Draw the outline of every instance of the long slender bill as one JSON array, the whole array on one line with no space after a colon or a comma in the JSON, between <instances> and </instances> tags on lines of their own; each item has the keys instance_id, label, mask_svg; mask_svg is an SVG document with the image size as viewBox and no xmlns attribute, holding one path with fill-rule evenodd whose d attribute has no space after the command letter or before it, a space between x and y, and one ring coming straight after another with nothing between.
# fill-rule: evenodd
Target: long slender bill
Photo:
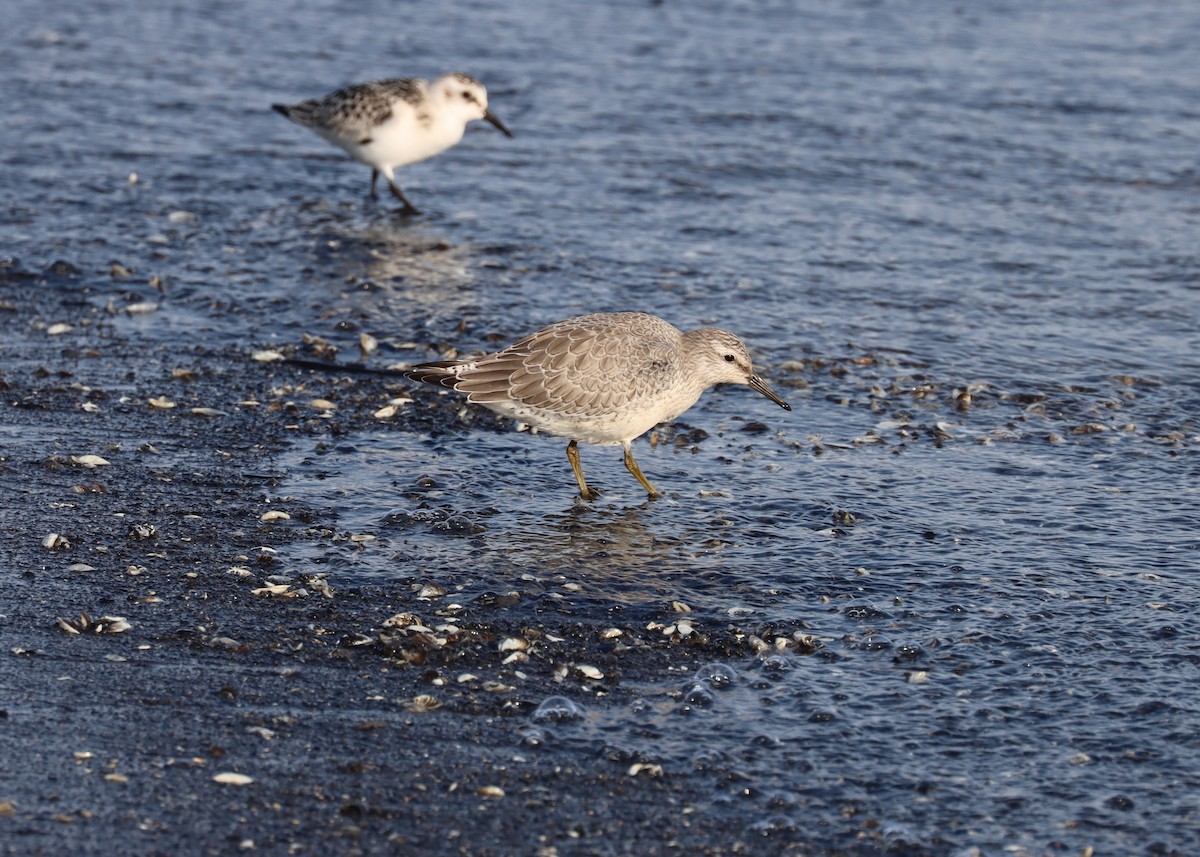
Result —
<instances>
[{"instance_id":1,"label":"long slender bill","mask_svg":"<svg viewBox=\"0 0 1200 857\"><path fill-rule=\"evenodd\" d=\"M760 378L756 375L752 375L747 384L754 390L777 404L784 409L790 411L792 407L786 402Z\"/></svg>"},{"instance_id":2,"label":"long slender bill","mask_svg":"<svg viewBox=\"0 0 1200 857\"><path fill-rule=\"evenodd\" d=\"M507 136L511 138L514 136L512 133L496 115L489 109L487 109L483 118L502 132Z\"/></svg>"}]
</instances>

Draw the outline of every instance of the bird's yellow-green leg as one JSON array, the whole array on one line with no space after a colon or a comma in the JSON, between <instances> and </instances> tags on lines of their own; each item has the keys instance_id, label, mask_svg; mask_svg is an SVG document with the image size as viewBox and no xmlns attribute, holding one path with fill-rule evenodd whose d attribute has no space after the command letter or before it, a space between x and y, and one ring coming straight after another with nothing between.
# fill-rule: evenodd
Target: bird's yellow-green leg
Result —
<instances>
[{"instance_id":1,"label":"bird's yellow-green leg","mask_svg":"<svg viewBox=\"0 0 1200 857\"><path fill-rule=\"evenodd\" d=\"M650 498L653 499L661 496L641 471L633 456L631 444L627 442L624 445L624 464L629 471L641 484L647 491Z\"/></svg>"},{"instance_id":2,"label":"bird's yellow-green leg","mask_svg":"<svg viewBox=\"0 0 1200 857\"><path fill-rule=\"evenodd\" d=\"M586 501L591 501L594 497L594 493L588 488L580 462L577 443L574 439L568 443L566 452L579 486L582 499Z\"/></svg>"}]
</instances>

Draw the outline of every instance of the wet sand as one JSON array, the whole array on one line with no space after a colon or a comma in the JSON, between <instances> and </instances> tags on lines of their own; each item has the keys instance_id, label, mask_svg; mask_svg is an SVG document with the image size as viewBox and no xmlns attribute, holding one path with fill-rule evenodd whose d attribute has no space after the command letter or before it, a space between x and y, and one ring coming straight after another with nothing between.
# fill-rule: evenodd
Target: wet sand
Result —
<instances>
[{"instance_id":1,"label":"wet sand","mask_svg":"<svg viewBox=\"0 0 1200 857\"><path fill-rule=\"evenodd\" d=\"M337 523L292 503L286 519L262 520L281 505L267 496L283 475L275 470L274 455L298 436L328 440L370 423L391 379L335 376L203 347L145 349L112 333L101 310L79 311L96 275L25 270L17 264L0 275L0 330L4 343L0 520L9 574L0 576L0 752L4 773L0 798L1 854L81 853L191 854L262 853L363 854L424 852L474 854L815 853L793 829L749 837L741 807L692 812L696 795L687 776L668 776L600 745L592 757L554 751L556 731L571 725L533 722L537 704L556 693L606 703L629 700L626 684L749 652L744 636L722 626L667 637L658 629L681 618L666 604L631 606L608 622L578 616L570 598L532 590L489 593L460 604L434 580L412 585L362 584L296 575L282 557L292 545L336 534ZM339 391L337 414L325 419L308 403L333 387ZM51 318L75 318L72 331L47 334ZM129 627L111 634L116 617Z\"/></svg>"}]
</instances>

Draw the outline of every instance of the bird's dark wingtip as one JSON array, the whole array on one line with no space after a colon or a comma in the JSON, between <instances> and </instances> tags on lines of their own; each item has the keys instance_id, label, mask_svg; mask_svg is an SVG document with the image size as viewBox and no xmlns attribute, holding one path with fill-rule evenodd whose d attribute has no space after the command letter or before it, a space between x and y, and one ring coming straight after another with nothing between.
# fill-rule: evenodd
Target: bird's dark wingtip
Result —
<instances>
[{"instance_id":1,"label":"bird's dark wingtip","mask_svg":"<svg viewBox=\"0 0 1200 857\"><path fill-rule=\"evenodd\" d=\"M440 361L428 363L418 364L403 371L403 375L410 380L453 389L458 380L453 373L445 371L458 364L454 361Z\"/></svg>"},{"instance_id":2,"label":"bird's dark wingtip","mask_svg":"<svg viewBox=\"0 0 1200 857\"><path fill-rule=\"evenodd\" d=\"M290 119L291 108L288 105L278 103L270 105L273 110Z\"/></svg>"}]
</instances>

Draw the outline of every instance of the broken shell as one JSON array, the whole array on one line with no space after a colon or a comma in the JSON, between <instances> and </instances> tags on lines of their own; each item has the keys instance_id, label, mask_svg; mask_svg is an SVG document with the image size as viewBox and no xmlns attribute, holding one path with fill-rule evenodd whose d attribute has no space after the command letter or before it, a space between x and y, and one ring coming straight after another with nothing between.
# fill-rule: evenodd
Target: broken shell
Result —
<instances>
[{"instance_id":1,"label":"broken shell","mask_svg":"<svg viewBox=\"0 0 1200 857\"><path fill-rule=\"evenodd\" d=\"M269 585L251 590L251 594L256 595L279 597L296 597L300 593L290 591L290 584L282 583L284 584L277 584Z\"/></svg>"},{"instance_id":2,"label":"broken shell","mask_svg":"<svg viewBox=\"0 0 1200 857\"><path fill-rule=\"evenodd\" d=\"M447 594L445 587L435 583L428 583L421 586L417 593L417 597L429 599L441 597Z\"/></svg>"},{"instance_id":3,"label":"broken shell","mask_svg":"<svg viewBox=\"0 0 1200 857\"><path fill-rule=\"evenodd\" d=\"M692 608L684 602L678 601L673 601L671 606L674 612L682 614L692 613Z\"/></svg>"},{"instance_id":4,"label":"broken shell","mask_svg":"<svg viewBox=\"0 0 1200 857\"><path fill-rule=\"evenodd\" d=\"M85 610L76 620L68 620L60 617L55 621L58 627L70 634L77 635L85 631L90 631L97 634L106 633L120 633L128 630L132 627L124 617L114 616L103 616L98 619L93 619Z\"/></svg>"},{"instance_id":5,"label":"broken shell","mask_svg":"<svg viewBox=\"0 0 1200 857\"><path fill-rule=\"evenodd\" d=\"M420 624L420 619L414 614L408 611L395 614L383 622L383 627L388 628L403 628L415 625Z\"/></svg>"},{"instance_id":6,"label":"broken shell","mask_svg":"<svg viewBox=\"0 0 1200 857\"><path fill-rule=\"evenodd\" d=\"M336 409L336 404L330 400L318 398L310 401L310 406L315 409L324 411Z\"/></svg>"},{"instance_id":7,"label":"broken shell","mask_svg":"<svg viewBox=\"0 0 1200 857\"><path fill-rule=\"evenodd\" d=\"M213 781L218 783L234 785L247 785L254 782L253 778L244 774L233 772L221 772L213 776Z\"/></svg>"},{"instance_id":8,"label":"broken shell","mask_svg":"<svg viewBox=\"0 0 1200 857\"><path fill-rule=\"evenodd\" d=\"M51 532L42 540L42 546L50 550L68 550L71 546L69 540L64 536L60 534Z\"/></svg>"},{"instance_id":9,"label":"broken shell","mask_svg":"<svg viewBox=\"0 0 1200 857\"><path fill-rule=\"evenodd\" d=\"M172 409L176 407L176 403L165 397L149 398L148 403L152 408L161 409Z\"/></svg>"},{"instance_id":10,"label":"broken shell","mask_svg":"<svg viewBox=\"0 0 1200 857\"><path fill-rule=\"evenodd\" d=\"M158 310L159 306L156 302L139 302L127 305L124 309L125 312L131 315L152 313Z\"/></svg>"},{"instance_id":11,"label":"broken shell","mask_svg":"<svg viewBox=\"0 0 1200 857\"><path fill-rule=\"evenodd\" d=\"M663 773L663 768L661 764L647 763L639 763L632 764L626 773L630 776L636 776L640 774L644 774L650 777L660 777Z\"/></svg>"},{"instance_id":12,"label":"broken shell","mask_svg":"<svg viewBox=\"0 0 1200 857\"><path fill-rule=\"evenodd\" d=\"M505 794L504 790L498 786L491 785L487 786L483 786L476 790L478 794L485 797L498 798L503 798Z\"/></svg>"},{"instance_id":13,"label":"broken shell","mask_svg":"<svg viewBox=\"0 0 1200 857\"><path fill-rule=\"evenodd\" d=\"M290 515L284 511L272 510L265 513L261 516L261 520L265 522L280 520L290 520Z\"/></svg>"},{"instance_id":14,"label":"broken shell","mask_svg":"<svg viewBox=\"0 0 1200 857\"><path fill-rule=\"evenodd\" d=\"M368 356L374 352L378 347L378 342L375 337L367 333L360 333L359 340L359 347L364 356Z\"/></svg>"},{"instance_id":15,"label":"broken shell","mask_svg":"<svg viewBox=\"0 0 1200 857\"><path fill-rule=\"evenodd\" d=\"M226 412L210 407L193 407L190 412L194 415L209 417L227 416Z\"/></svg>"},{"instance_id":16,"label":"broken shell","mask_svg":"<svg viewBox=\"0 0 1200 857\"><path fill-rule=\"evenodd\" d=\"M92 402L85 402L80 405L81 409L88 413L97 413L101 410L99 406Z\"/></svg>"},{"instance_id":17,"label":"broken shell","mask_svg":"<svg viewBox=\"0 0 1200 857\"><path fill-rule=\"evenodd\" d=\"M618 628L610 628L601 632L600 637L605 640L614 639L623 635L623 631Z\"/></svg>"},{"instance_id":18,"label":"broken shell","mask_svg":"<svg viewBox=\"0 0 1200 857\"><path fill-rule=\"evenodd\" d=\"M53 336L64 334L73 330L73 326L66 323L56 323L48 327L46 331L48 335Z\"/></svg>"},{"instance_id":19,"label":"broken shell","mask_svg":"<svg viewBox=\"0 0 1200 857\"><path fill-rule=\"evenodd\" d=\"M78 456L71 455L71 460L75 465L90 469L101 466L107 466L111 463L100 456L92 454L87 454Z\"/></svg>"},{"instance_id":20,"label":"broken shell","mask_svg":"<svg viewBox=\"0 0 1200 857\"><path fill-rule=\"evenodd\" d=\"M280 352L275 350L262 350L252 353L252 360L259 362L279 362L286 359L284 355Z\"/></svg>"},{"instance_id":21,"label":"broken shell","mask_svg":"<svg viewBox=\"0 0 1200 857\"><path fill-rule=\"evenodd\" d=\"M594 666L588 665L575 665L575 669L584 676L589 679L596 680L602 679L604 675L603 672Z\"/></svg>"},{"instance_id":22,"label":"broken shell","mask_svg":"<svg viewBox=\"0 0 1200 857\"><path fill-rule=\"evenodd\" d=\"M392 405L387 405L374 412L372 416L376 419L389 419L395 416L398 410L396 406Z\"/></svg>"},{"instance_id":23,"label":"broken shell","mask_svg":"<svg viewBox=\"0 0 1200 857\"><path fill-rule=\"evenodd\" d=\"M423 712L435 710L441 707L442 703L433 696L426 694L422 694L403 704L407 710L415 712Z\"/></svg>"},{"instance_id":24,"label":"broken shell","mask_svg":"<svg viewBox=\"0 0 1200 857\"><path fill-rule=\"evenodd\" d=\"M499 651L525 651L529 646L528 640L523 637L509 637L502 640L499 645Z\"/></svg>"}]
</instances>

